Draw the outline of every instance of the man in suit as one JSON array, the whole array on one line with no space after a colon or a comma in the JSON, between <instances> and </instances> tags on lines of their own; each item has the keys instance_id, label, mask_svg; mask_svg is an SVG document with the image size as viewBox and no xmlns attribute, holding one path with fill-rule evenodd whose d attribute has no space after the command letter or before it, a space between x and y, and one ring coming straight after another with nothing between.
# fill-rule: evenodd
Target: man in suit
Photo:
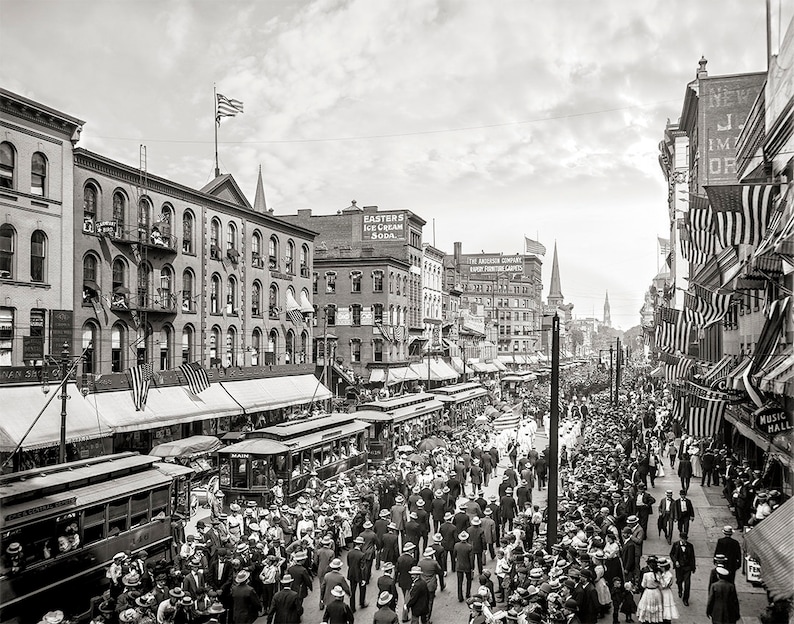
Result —
<instances>
[{"instance_id":1,"label":"man in suit","mask_svg":"<svg viewBox=\"0 0 794 624\"><path fill-rule=\"evenodd\" d=\"M546 456L545 451L541 454L540 454L535 465L535 471L537 479L538 491L540 491L546 486L547 474L547 460Z\"/></svg>"},{"instance_id":2,"label":"man in suit","mask_svg":"<svg viewBox=\"0 0 794 624\"><path fill-rule=\"evenodd\" d=\"M707 616L711 618L713 624L735 624L740 618L740 606L735 585L726 579L730 572L726 569L719 566L716 570L719 580L710 586L706 610Z\"/></svg>"},{"instance_id":3,"label":"man in suit","mask_svg":"<svg viewBox=\"0 0 794 624\"><path fill-rule=\"evenodd\" d=\"M484 555L486 546L484 533L482 529L482 522L479 517L474 516L468 531L469 535L469 542L472 546L472 551L477 565L478 573L482 574L485 557Z\"/></svg>"},{"instance_id":4,"label":"man in suit","mask_svg":"<svg viewBox=\"0 0 794 624\"><path fill-rule=\"evenodd\" d=\"M200 561L196 558L192 558L189 562L190 572L184 577L183 584L183 590L195 600L198 597L199 591L206 592L206 585L203 571L200 567Z\"/></svg>"},{"instance_id":5,"label":"man in suit","mask_svg":"<svg viewBox=\"0 0 794 624\"><path fill-rule=\"evenodd\" d=\"M451 555L451 570L455 573L455 563L453 551L458 532L456 526L452 523L453 515L448 511L444 517L444 521L439 528L439 532L442 537L441 544L444 550L442 568L446 574L447 568L447 560Z\"/></svg>"},{"instance_id":6,"label":"man in suit","mask_svg":"<svg viewBox=\"0 0 794 624\"><path fill-rule=\"evenodd\" d=\"M413 566L417 564L417 559L415 553L415 545L411 543L406 543L403 547L403 552L398 559L395 571L396 573L396 582L398 586L402 591L403 595L403 600L407 601L408 592L411 586L412 580L410 575L410 571Z\"/></svg>"},{"instance_id":7,"label":"man in suit","mask_svg":"<svg viewBox=\"0 0 794 624\"><path fill-rule=\"evenodd\" d=\"M438 532L442 523L443 523L447 505L444 496L443 490L437 489L434 493L434 497L430 505L430 512L433 522L433 531Z\"/></svg>"},{"instance_id":8,"label":"man in suit","mask_svg":"<svg viewBox=\"0 0 794 624\"><path fill-rule=\"evenodd\" d=\"M597 591L593 583L595 575L588 567L580 571L580 582L582 590L581 594L581 600L578 601L579 607L577 612L582 624L596 624L599 615L600 607L600 603Z\"/></svg>"},{"instance_id":9,"label":"man in suit","mask_svg":"<svg viewBox=\"0 0 794 624\"><path fill-rule=\"evenodd\" d=\"M518 512L517 504L513 496L513 488L508 486L505 490L505 494L500 498L500 515L503 525L503 530L508 531L513 531L513 522Z\"/></svg>"},{"instance_id":10,"label":"man in suit","mask_svg":"<svg viewBox=\"0 0 794 624\"><path fill-rule=\"evenodd\" d=\"M463 584L466 580L465 600L469 598L471 593L472 575L474 564L474 556L472 546L468 541L469 535L466 531L462 531L458 536L459 541L455 544L453 556L455 569L457 574L458 601L463 603L464 599Z\"/></svg>"},{"instance_id":11,"label":"man in suit","mask_svg":"<svg viewBox=\"0 0 794 624\"><path fill-rule=\"evenodd\" d=\"M400 553L399 542L399 537L397 533L397 525L392 522L388 523L388 532L383 535L381 540L382 546L380 554L381 561L396 564Z\"/></svg>"},{"instance_id":12,"label":"man in suit","mask_svg":"<svg viewBox=\"0 0 794 624\"><path fill-rule=\"evenodd\" d=\"M582 624L577 614L578 608L578 603L572 596L563 603L562 611L566 619L566 624Z\"/></svg>"},{"instance_id":13,"label":"man in suit","mask_svg":"<svg viewBox=\"0 0 794 624\"><path fill-rule=\"evenodd\" d=\"M673 516L677 524L679 532L688 533L689 525L690 521L694 519L694 509L692 503L687 497L686 490L682 489L680 491L680 498L676 500L673 509Z\"/></svg>"},{"instance_id":14,"label":"man in suit","mask_svg":"<svg viewBox=\"0 0 794 624\"><path fill-rule=\"evenodd\" d=\"M724 536L717 541L715 552L715 557L720 554L725 556L725 567L729 573L727 580L733 584L736 572L741 567L742 559L742 553L741 546L738 541L732 539L733 527L725 525L723 529Z\"/></svg>"},{"instance_id":15,"label":"man in suit","mask_svg":"<svg viewBox=\"0 0 794 624\"><path fill-rule=\"evenodd\" d=\"M354 624L354 614L350 607L344 603L345 591L341 586L335 586L331 591L332 600L326 607L322 622L330 624Z\"/></svg>"},{"instance_id":16,"label":"man in suit","mask_svg":"<svg viewBox=\"0 0 794 624\"><path fill-rule=\"evenodd\" d=\"M685 532L681 532L679 541L671 547L670 555L676 574L676 581L679 597L681 597L685 606L689 606L689 602L691 581L691 577L696 568L696 561L694 547L688 541L688 534Z\"/></svg>"},{"instance_id":17,"label":"man in suit","mask_svg":"<svg viewBox=\"0 0 794 624\"><path fill-rule=\"evenodd\" d=\"M298 593L291 589L293 579L290 574L285 574L281 580L281 590L275 594L267 614L267 624L300 624L303 611L302 602L299 598Z\"/></svg>"},{"instance_id":18,"label":"man in suit","mask_svg":"<svg viewBox=\"0 0 794 624\"><path fill-rule=\"evenodd\" d=\"M713 450L707 447L701 457L701 486L711 487L713 472L714 471L716 458ZM714 477L715 485L718 484L719 480L716 474Z\"/></svg>"},{"instance_id":19,"label":"man in suit","mask_svg":"<svg viewBox=\"0 0 794 624\"><path fill-rule=\"evenodd\" d=\"M674 518L674 509L676 502L672 499L673 494L672 490L666 490L666 497L660 502L658 511L659 515L657 519L657 527L660 535L663 531L667 540L668 544L670 544L672 539L672 521Z\"/></svg>"},{"instance_id":20,"label":"man in suit","mask_svg":"<svg viewBox=\"0 0 794 624\"><path fill-rule=\"evenodd\" d=\"M422 570L418 565L411 568L410 573L412 580L412 584L408 594L408 598L405 604L406 608L410 610L412 616L411 620L412 624L427 624L429 617L429 608L430 604L429 597L429 591L426 583L422 577Z\"/></svg>"},{"instance_id":21,"label":"man in suit","mask_svg":"<svg viewBox=\"0 0 794 624\"><path fill-rule=\"evenodd\" d=\"M336 558L329 563L328 570L324 576L320 580L320 592L321 610L334 599L330 592L339 585L349 596L351 593L351 588L341 572L342 562L340 559Z\"/></svg>"},{"instance_id":22,"label":"man in suit","mask_svg":"<svg viewBox=\"0 0 794 624\"><path fill-rule=\"evenodd\" d=\"M249 584L250 573L246 570L242 570L235 576L235 585L232 589L231 593L232 601L232 620L237 624L253 624L259 615L260 610L262 606L260 599L257 593Z\"/></svg>"},{"instance_id":23,"label":"man in suit","mask_svg":"<svg viewBox=\"0 0 794 624\"><path fill-rule=\"evenodd\" d=\"M396 611L398 596L396 581L394 577L395 571L395 567L392 563L386 562L383 566L383 575L377 579L377 588L380 596L382 598L384 591L392 596L392 599L387 603L392 610ZM384 605L380 604L380 598L378 605L382 607Z\"/></svg>"},{"instance_id":24,"label":"man in suit","mask_svg":"<svg viewBox=\"0 0 794 624\"><path fill-rule=\"evenodd\" d=\"M368 583L371 577L372 564L375 558L376 554L380 547L380 541L377 534L374 530L374 526L371 521L367 520L363 523L363 530L359 535L364 541L361 548L365 558L365 579Z\"/></svg>"},{"instance_id":25,"label":"man in suit","mask_svg":"<svg viewBox=\"0 0 794 624\"><path fill-rule=\"evenodd\" d=\"M347 562L348 568L348 575L347 577L350 582L350 606L352 611L356 612L356 592L360 589L359 607L364 608L368 606L365 600L366 588L366 557L362 550L364 540L360 535L354 539L354 548L348 552Z\"/></svg>"},{"instance_id":26,"label":"man in suit","mask_svg":"<svg viewBox=\"0 0 794 624\"><path fill-rule=\"evenodd\" d=\"M523 478L516 489L517 506L519 510L524 510L527 502L532 502L532 493L528 486L528 482L525 480Z\"/></svg>"},{"instance_id":27,"label":"man in suit","mask_svg":"<svg viewBox=\"0 0 794 624\"><path fill-rule=\"evenodd\" d=\"M292 588L298 595L301 602L305 599L310 591L312 591L312 579L306 567L307 555L305 551L301 551L294 554L295 563L288 568L287 572L293 579Z\"/></svg>"},{"instance_id":28,"label":"man in suit","mask_svg":"<svg viewBox=\"0 0 794 624\"><path fill-rule=\"evenodd\" d=\"M445 590L445 584L443 572L437 560L435 551L432 547L428 547L423 553L423 557L419 560L418 565L422 571L422 580L426 583L428 592L428 607L427 614L429 619L432 614L435 595L440 583L441 591Z\"/></svg>"}]
</instances>

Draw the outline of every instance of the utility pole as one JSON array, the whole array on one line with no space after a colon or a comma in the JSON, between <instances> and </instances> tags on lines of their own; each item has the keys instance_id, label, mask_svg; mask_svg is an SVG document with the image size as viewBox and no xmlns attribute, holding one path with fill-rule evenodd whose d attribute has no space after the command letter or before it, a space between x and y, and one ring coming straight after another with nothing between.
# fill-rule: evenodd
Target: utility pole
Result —
<instances>
[{"instance_id":1,"label":"utility pole","mask_svg":"<svg viewBox=\"0 0 794 624\"><path fill-rule=\"evenodd\" d=\"M616 369L615 386L614 403L616 406L618 405L619 389L621 377L622 357L622 348L620 338L616 338Z\"/></svg>"},{"instance_id":2,"label":"utility pole","mask_svg":"<svg viewBox=\"0 0 794 624\"><path fill-rule=\"evenodd\" d=\"M560 332L559 317L555 312L552 321L552 357L550 411L549 450L548 465L549 471L547 516L548 514L546 544L547 552L551 554L551 547L557 542L558 516L558 441L559 419L559 336Z\"/></svg>"},{"instance_id":3,"label":"utility pole","mask_svg":"<svg viewBox=\"0 0 794 624\"><path fill-rule=\"evenodd\" d=\"M613 385L613 350L614 348L611 344L609 348L610 358L609 379L610 397L609 399L610 405L613 404L613 395L612 391Z\"/></svg>"},{"instance_id":4,"label":"utility pole","mask_svg":"<svg viewBox=\"0 0 794 624\"><path fill-rule=\"evenodd\" d=\"M67 401L69 398L67 391L67 387L68 383L67 379L70 369L70 354L68 342L64 342L61 354L61 376L62 382L60 400L61 398L61 420L59 450L59 463L66 463L66 440L67 418Z\"/></svg>"}]
</instances>

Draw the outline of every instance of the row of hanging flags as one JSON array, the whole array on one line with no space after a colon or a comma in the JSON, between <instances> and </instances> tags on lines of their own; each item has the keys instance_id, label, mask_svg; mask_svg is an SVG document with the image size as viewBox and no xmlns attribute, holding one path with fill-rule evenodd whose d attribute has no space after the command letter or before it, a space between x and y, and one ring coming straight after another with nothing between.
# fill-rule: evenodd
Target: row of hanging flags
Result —
<instances>
[{"instance_id":1,"label":"row of hanging flags","mask_svg":"<svg viewBox=\"0 0 794 624\"><path fill-rule=\"evenodd\" d=\"M728 404L738 400L737 393L725 389L725 379L738 362L727 356L717 363L700 363L690 355L690 347L696 334L721 321L730 311L732 292L711 289L693 282L684 294L683 309L665 307L657 309L654 326L646 329L646 341L657 350L664 377L670 383L673 397L673 417L685 426L688 433L699 437L714 436L718 432ZM691 194L689 210L677 223L682 256L690 262L702 265L727 248L733 248L734 254L728 264L738 266L739 258L735 248L739 245L760 246L770 226L776 227L784 207L778 199L779 184L738 184L705 187L706 196ZM772 308L769 317L780 316Z\"/></svg>"},{"instance_id":2,"label":"row of hanging flags","mask_svg":"<svg viewBox=\"0 0 794 624\"><path fill-rule=\"evenodd\" d=\"M387 324L383 324L382 322L376 322L375 327L387 343L397 343L404 342L407 338L407 332L405 327Z\"/></svg>"},{"instance_id":3,"label":"row of hanging flags","mask_svg":"<svg viewBox=\"0 0 794 624\"><path fill-rule=\"evenodd\" d=\"M129 378L133 401L136 411L143 411L146 406L150 384L156 376L151 363L144 363L130 368L127 372ZM210 387L210 382L207 372L197 361L180 365L179 370L184 378L190 392L197 396Z\"/></svg>"}]
</instances>

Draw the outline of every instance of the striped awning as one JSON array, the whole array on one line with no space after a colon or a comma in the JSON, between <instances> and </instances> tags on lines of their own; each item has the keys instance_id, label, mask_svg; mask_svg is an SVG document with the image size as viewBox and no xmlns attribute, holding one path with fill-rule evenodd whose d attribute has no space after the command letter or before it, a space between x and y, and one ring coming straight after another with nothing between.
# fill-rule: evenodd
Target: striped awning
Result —
<instances>
[{"instance_id":1,"label":"striped awning","mask_svg":"<svg viewBox=\"0 0 794 624\"><path fill-rule=\"evenodd\" d=\"M751 366L753 359L749 356L745 356L740 363L729 371L726 376L728 389L740 390L744 390L744 383L742 378L745 371Z\"/></svg>"},{"instance_id":2,"label":"striped awning","mask_svg":"<svg viewBox=\"0 0 794 624\"><path fill-rule=\"evenodd\" d=\"M777 363L774 368L770 368L761 380L759 386L761 390L780 395L788 394L794 396L794 364L794 354L789 350L788 355Z\"/></svg>"},{"instance_id":3,"label":"striped awning","mask_svg":"<svg viewBox=\"0 0 794 624\"><path fill-rule=\"evenodd\" d=\"M507 367L498 359L496 359L491 361L491 364L496 367L499 371L507 371Z\"/></svg>"},{"instance_id":4,"label":"striped awning","mask_svg":"<svg viewBox=\"0 0 794 624\"><path fill-rule=\"evenodd\" d=\"M791 581L792 570L794 570L794 532L791 528L794 524L794 497L777 508L774 512L744 535L745 550L760 562L764 585L773 600L784 600L790 598L794 592L794 587Z\"/></svg>"},{"instance_id":5,"label":"striped awning","mask_svg":"<svg viewBox=\"0 0 794 624\"><path fill-rule=\"evenodd\" d=\"M701 378L701 382L703 386L713 387L726 378L735 361L735 357L731 355L725 355L704 374Z\"/></svg>"}]
</instances>

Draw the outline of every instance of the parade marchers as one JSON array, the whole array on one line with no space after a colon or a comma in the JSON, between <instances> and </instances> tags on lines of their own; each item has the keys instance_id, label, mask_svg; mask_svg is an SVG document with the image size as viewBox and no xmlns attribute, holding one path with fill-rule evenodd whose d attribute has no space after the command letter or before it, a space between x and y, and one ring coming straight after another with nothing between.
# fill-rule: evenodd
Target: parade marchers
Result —
<instances>
[{"instance_id":1,"label":"parade marchers","mask_svg":"<svg viewBox=\"0 0 794 624\"><path fill-rule=\"evenodd\" d=\"M559 539L546 553L546 510L532 504L532 491L545 487L546 451L536 449L534 413L549 415L541 402L548 389L541 386L526 401L526 415L512 436L482 428L461 433L446 445L411 461L403 456L366 476L354 475L320 485L316 496L298 498L297 507L231 503L228 512L197 523L196 534L184 535L184 521L174 528L174 562L146 563L146 553L116 555L107 572L110 587L93 601L94 622L201 622L252 623L260 617L273 624L300 623L307 601L316 601L325 623L431 622L437 593L452 590L469 609L456 615L445 612L444 621L592 624L599 620L653 622L685 621L695 556L686 531L696 511L685 495L692 467L686 452L695 442L680 440L679 426L671 421L666 396L628 377L626 399L614 408L602 392L588 396L589 390L602 388L595 371L572 373L563 388L570 407L561 419ZM715 457L709 475L736 503L738 524L762 522L779 504L775 493L764 492L756 475L734 464L722 449L700 445ZM728 525L717 545L709 586L708 613L714 622L735 623L739 618L739 605L733 581L741 562L741 551ZM670 557L642 556L649 529L664 533L671 544ZM663 470L675 469L676 454L683 488L650 494ZM48 612L42 622L63 622L62 612ZM485 489L493 479L498 482L497 494L486 495Z\"/></svg>"}]
</instances>

